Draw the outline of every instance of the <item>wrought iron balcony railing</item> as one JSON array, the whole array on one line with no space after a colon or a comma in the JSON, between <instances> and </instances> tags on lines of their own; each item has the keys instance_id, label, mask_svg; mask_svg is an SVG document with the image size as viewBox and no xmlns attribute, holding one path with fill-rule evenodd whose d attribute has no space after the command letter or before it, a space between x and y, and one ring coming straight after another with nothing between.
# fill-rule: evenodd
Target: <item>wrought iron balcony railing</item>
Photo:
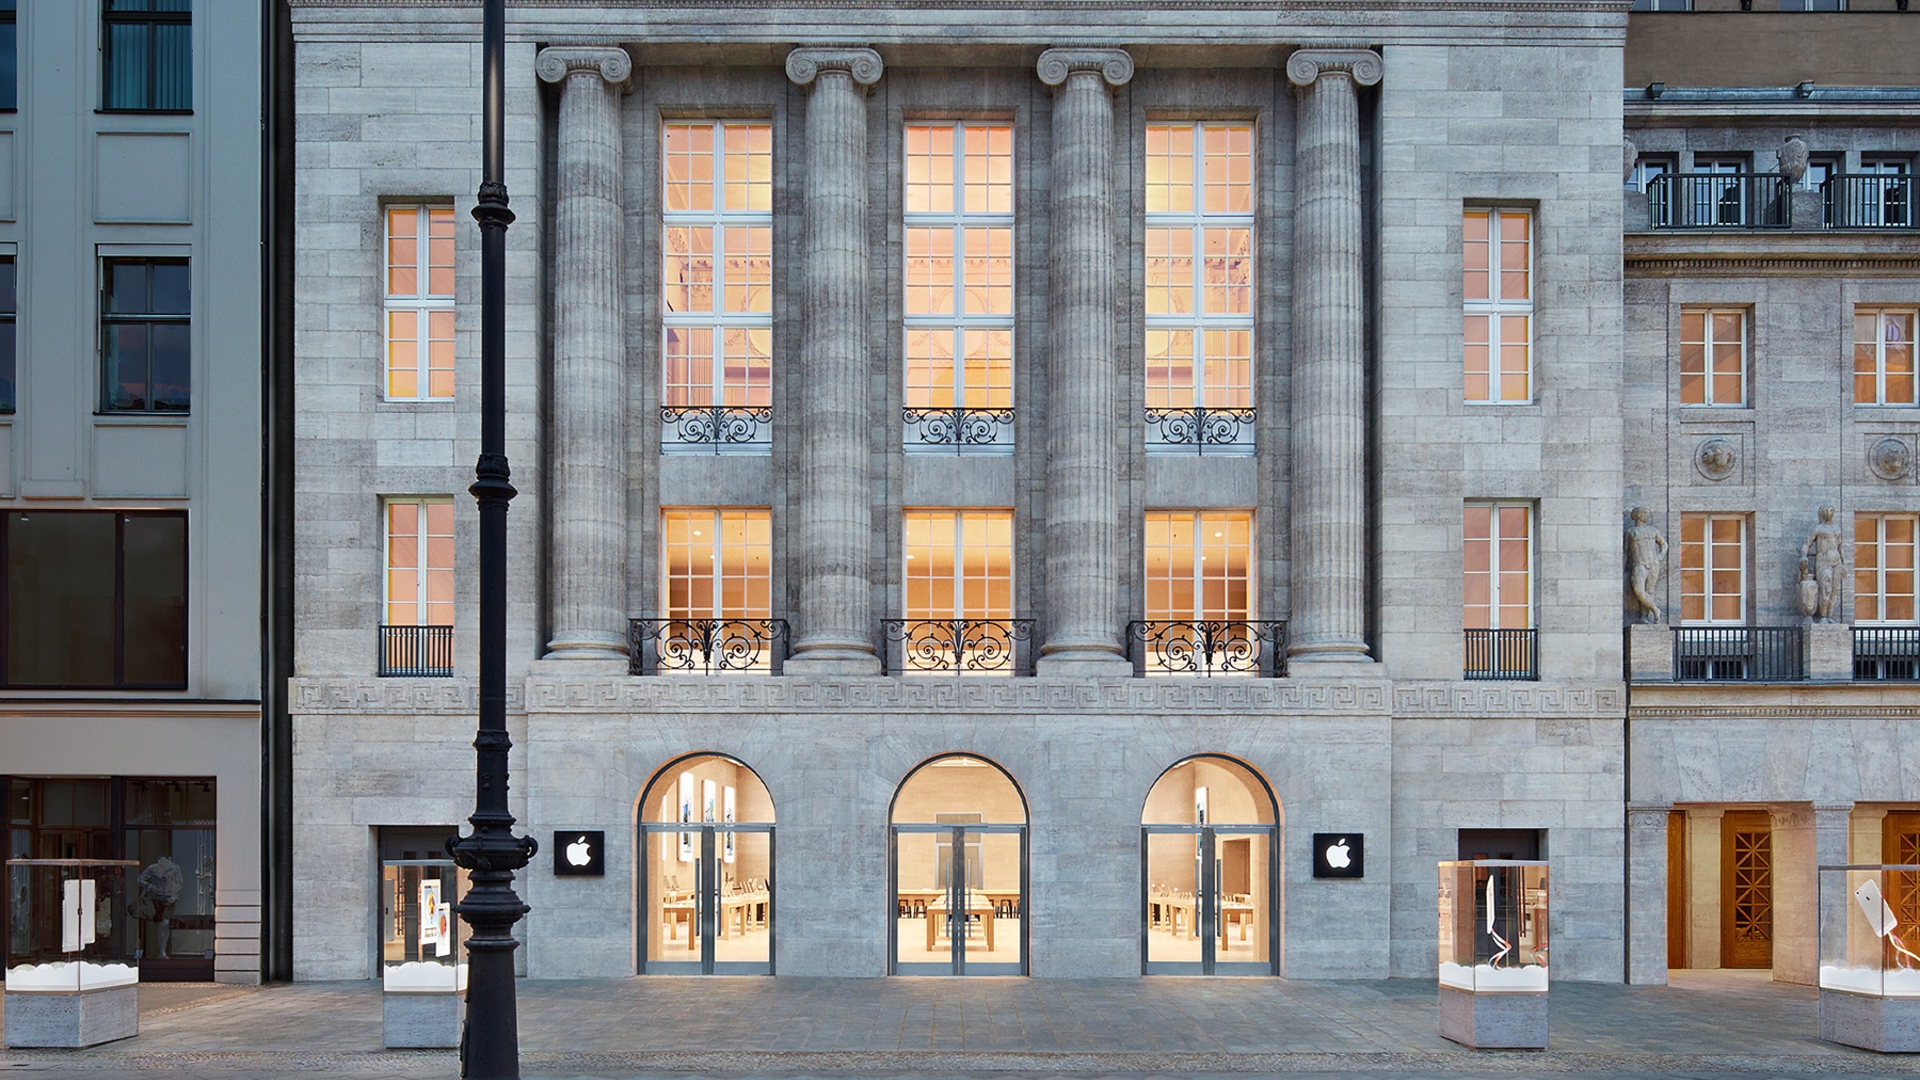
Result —
<instances>
[{"instance_id":1,"label":"wrought iron balcony railing","mask_svg":"<svg viewBox=\"0 0 1920 1080\"><path fill-rule=\"evenodd\" d=\"M1748 173L1707 173L1699 174L1663 174L1650 179L1647 188L1651 225L1654 229L1787 228L1792 224L1791 202L1792 186L1783 175Z\"/></svg>"},{"instance_id":2,"label":"wrought iron balcony railing","mask_svg":"<svg viewBox=\"0 0 1920 1080\"><path fill-rule=\"evenodd\" d=\"M1537 629L1465 629L1464 634L1464 678L1468 680L1535 680L1539 679L1537 650L1538 634Z\"/></svg>"},{"instance_id":3,"label":"wrought iron balcony railing","mask_svg":"<svg viewBox=\"0 0 1920 1080\"><path fill-rule=\"evenodd\" d=\"M1033 673L1032 636L1034 619L986 620L964 619L942 620L887 619L881 622L887 650L887 670L889 674L937 673L963 675L1027 676Z\"/></svg>"},{"instance_id":4,"label":"wrought iron balcony railing","mask_svg":"<svg viewBox=\"0 0 1920 1080\"><path fill-rule=\"evenodd\" d=\"M1172 675L1281 677L1286 674L1286 625L1284 621L1199 620L1195 621L1135 621L1127 623L1127 650L1136 677Z\"/></svg>"},{"instance_id":5,"label":"wrought iron balcony railing","mask_svg":"<svg viewBox=\"0 0 1920 1080\"><path fill-rule=\"evenodd\" d=\"M426 625L381 625L379 629L378 675L382 677L453 677L453 627Z\"/></svg>"},{"instance_id":6,"label":"wrought iron balcony railing","mask_svg":"<svg viewBox=\"0 0 1920 1080\"><path fill-rule=\"evenodd\" d=\"M669 406L661 406L662 445L663 451L706 453L757 453L771 450L772 414L771 406Z\"/></svg>"},{"instance_id":7,"label":"wrought iron balcony railing","mask_svg":"<svg viewBox=\"0 0 1920 1080\"><path fill-rule=\"evenodd\" d=\"M1249 408L1213 408L1198 406L1189 408L1145 408L1146 448L1150 453L1226 454L1250 454L1254 451L1256 410Z\"/></svg>"},{"instance_id":8,"label":"wrought iron balcony railing","mask_svg":"<svg viewBox=\"0 0 1920 1080\"><path fill-rule=\"evenodd\" d=\"M1831 177L1821 185L1826 227L1837 229L1912 229L1917 226L1913 177L1908 175L1858 175L1842 174Z\"/></svg>"},{"instance_id":9,"label":"wrought iron balcony railing","mask_svg":"<svg viewBox=\"0 0 1920 1080\"><path fill-rule=\"evenodd\" d=\"M903 407L902 412L906 448L911 451L965 452L1011 452L1014 444L1014 412L1013 408L927 408Z\"/></svg>"},{"instance_id":10,"label":"wrought iron balcony railing","mask_svg":"<svg viewBox=\"0 0 1920 1080\"><path fill-rule=\"evenodd\" d=\"M630 673L634 675L754 673L779 675L789 651L789 628L784 619L740 619L718 618L679 619L650 616L629 620Z\"/></svg>"},{"instance_id":11,"label":"wrought iron balcony railing","mask_svg":"<svg viewBox=\"0 0 1920 1080\"><path fill-rule=\"evenodd\" d=\"M1920 681L1920 626L1912 627L1855 627L1852 632L1853 679L1865 681Z\"/></svg>"},{"instance_id":12,"label":"wrought iron balcony railing","mask_svg":"<svg viewBox=\"0 0 1920 1080\"><path fill-rule=\"evenodd\" d=\"M1801 627L1676 627L1673 632L1674 678L1683 681L1751 681L1756 682L1797 681L1805 678Z\"/></svg>"}]
</instances>

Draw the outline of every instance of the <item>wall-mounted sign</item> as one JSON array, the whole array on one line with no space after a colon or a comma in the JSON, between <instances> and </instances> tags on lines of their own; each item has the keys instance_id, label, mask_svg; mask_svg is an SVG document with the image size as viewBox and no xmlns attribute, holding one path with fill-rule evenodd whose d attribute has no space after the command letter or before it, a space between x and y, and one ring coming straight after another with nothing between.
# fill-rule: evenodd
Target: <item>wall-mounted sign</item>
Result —
<instances>
[{"instance_id":1,"label":"wall-mounted sign","mask_svg":"<svg viewBox=\"0 0 1920 1080\"><path fill-rule=\"evenodd\" d=\"M553 842L554 860L554 872L556 876L604 876L604 831L556 831Z\"/></svg>"},{"instance_id":2,"label":"wall-mounted sign","mask_svg":"<svg viewBox=\"0 0 1920 1080\"><path fill-rule=\"evenodd\" d=\"M1364 878L1364 835L1357 833L1314 833L1313 840L1314 878Z\"/></svg>"}]
</instances>

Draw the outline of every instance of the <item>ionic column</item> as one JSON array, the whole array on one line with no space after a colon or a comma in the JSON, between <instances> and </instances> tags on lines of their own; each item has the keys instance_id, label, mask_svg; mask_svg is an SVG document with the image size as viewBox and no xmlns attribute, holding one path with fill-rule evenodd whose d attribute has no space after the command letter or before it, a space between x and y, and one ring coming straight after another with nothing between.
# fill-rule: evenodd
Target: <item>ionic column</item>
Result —
<instances>
[{"instance_id":1,"label":"ionic column","mask_svg":"<svg viewBox=\"0 0 1920 1080\"><path fill-rule=\"evenodd\" d=\"M867 392L866 301L869 295L867 92L884 71L878 54L866 48L798 48L788 54L785 70L794 83L813 87L806 110L802 340L798 386L801 471L796 546L801 562L797 637L787 671L877 674L876 624L871 602L870 403Z\"/></svg>"},{"instance_id":2,"label":"ionic column","mask_svg":"<svg viewBox=\"0 0 1920 1080\"><path fill-rule=\"evenodd\" d=\"M1112 428L1116 421L1116 299L1115 228L1125 211L1113 198L1114 116L1109 88L1127 83L1134 72L1129 54L1112 49L1049 49L1036 65L1040 81L1056 90L1051 126L1052 143L1049 269L1048 454L1046 477L1046 637L1037 666L1041 674L1128 673L1121 640L1119 474Z\"/></svg>"},{"instance_id":3,"label":"ionic column","mask_svg":"<svg viewBox=\"0 0 1920 1080\"><path fill-rule=\"evenodd\" d=\"M554 317L551 438L552 486L550 598L552 635L546 654L549 658L623 660L626 656L627 461L625 428L626 392L620 281L623 223L620 196L621 141L618 98L629 87L630 58L619 48L562 45L541 49L535 65L541 80L560 85L554 233Z\"/></svg>"},{"instance_id":4,"label":"ionic column","mask_svg":"<svg viewBox=\"0 0 1920 1080\"><path fill-rule=\"evenodd\" d=\"M1297 50L1286 63L1287 77L1298 89L1291 398L1291 614L1288 633L1291 662L1370 661L1366 640L1366 495L1364 329L1364 258L1356 86L1374 86L1382 76L1381 58L1370 50Z\"/></svg>"}]
</instances>

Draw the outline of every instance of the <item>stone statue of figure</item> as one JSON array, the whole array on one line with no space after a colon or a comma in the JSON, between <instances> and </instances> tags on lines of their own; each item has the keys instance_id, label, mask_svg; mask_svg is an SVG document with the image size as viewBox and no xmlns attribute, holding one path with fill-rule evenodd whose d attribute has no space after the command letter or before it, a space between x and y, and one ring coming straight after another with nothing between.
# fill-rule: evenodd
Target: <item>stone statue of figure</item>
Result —
<instances>
[{"instance_id":1,"label":"stone statue of figure","mask_svg":"<svg viewBox=\"0 0 1920 1080\"><path fill-rule=\"evenodd\" d=\"M1654 594L1664 567L1667 543L1658 529L1649 524L1652 511L1642 505L1631 510L1632 525L1625 530L1625 543L1629 561L1631 593L1641 612L1641 623L1658 625L1662 617L1660 605Z\"/></svg>"},{"instance_id":2,"label":"stone statue of figure","mask_svg":"<svg viewBox=\"0 0 1920 1080\"><path fill-rule=\"evenodd\" d=\"M1833 611L1838 594L1840 575L1844 567L1843 538L1839 526L1834 523L1836 508L1824 505L1818 512L1819 519L1804 547L1802 554L1812 559L1813 577L1818 589L1816 606L1812 616L1818 622L1834 622Z\"/></svg>"}]
</instances>

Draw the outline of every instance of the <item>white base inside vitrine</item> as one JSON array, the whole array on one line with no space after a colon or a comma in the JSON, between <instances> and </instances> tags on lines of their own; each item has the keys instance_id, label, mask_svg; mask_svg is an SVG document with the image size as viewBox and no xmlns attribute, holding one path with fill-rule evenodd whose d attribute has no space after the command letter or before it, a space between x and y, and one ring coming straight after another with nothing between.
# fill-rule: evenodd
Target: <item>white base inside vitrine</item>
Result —
<instances>
[{"instance_id":1,"label":"white base inside vitrine","mask_svg":"<svg viewBox=\"0 0 1920 1080\"><path fill-rule=\"evenodd\" d=\"M1473 1048L1512 1048L1545 1049L1548 1041L1548 994L1544 992L1512 992L1474 993L1443 984L1440 988L1440 1034L1447 1039Z\"/></svg>"},{"instance_id":2,"label":"white base inside vitrine","mask_svg":"<svg viewBox=\"0 0 1920 1080\"><path fill-rule=\"evenodd\" d=\"M1820 992L1820 1036L1823 1040L1880 1052L1920 1053L1920 998L1895 998L1822 988Z\"/></svg>"},{"instance_id":3,"label":"white base inside vitrine","mask_svg":"<svg viewBox=\"0 0 1920 1080\"><path fill-rule=\"evenodd\" d=\"M137 985L139 969L135 965L86 961L56 961L31 965L23 964L6 970L5 987L8 992L77 992Z\"/></svg>"},{"instance_id":4,"label":"white base inside vitrine","mask_svg":"<svg viewBox=\"0 0 1920 1080\"><path fill-rule=\"evenodd\" d=\"M1545 993L1549 988L1549 976L1547 967L1536 964L1500 967L1480 963L1471 968L1448 961L1440 964L1439 979L1440 985L1468 992L1487 993Z\"/></svg>"},{"instance_id":5,"label":"white base inside vitrine","mask_svg":"<svg viewBox=\"0 0 1920 1080\"><path fill-rule=\"evenodd\" d=\"M410 994L457 993L467 990L467 964L450 965L427 961L410 961L404 963L385 966L383 970L383 990L388 993Z\"/></svg>"},{"instance_id":6,"label":"white base inside vitrine","mask_svg":"<svg viewBox=\"0 0 1920 1080\"><path fill-rule=\"evenodd\" d=\"M1833 965L1821 965L1819 976L1820 989L1843 991L1893 998L1920 998L1920 970L1893 968L1882 972L1873 968Z\"/></svg>"},{"instance_id":7,"label":"white base inside vitrine","mask_svg":"<svg viewBox=\"0 0 1920 1080\"><path fill-rule=\"evenodd\" d=\"M5 1045L10 1048L83 1048L138 1035L138 985L124 984L99 989L14 992L5 993Z\"/></svg>"},{"instance_id":8,"label":"white base inside vitrine","mask_svg":"<svg viewBox=\"0 0 1920 1080\"><path fill-rule=\"evenodd\" d=\"M447 992L415 991L383 993L383 1043L386 1048L453 1048L459 1045L460 1033L465 1020L465 993Z\"/></svg>"}]
</instances>

